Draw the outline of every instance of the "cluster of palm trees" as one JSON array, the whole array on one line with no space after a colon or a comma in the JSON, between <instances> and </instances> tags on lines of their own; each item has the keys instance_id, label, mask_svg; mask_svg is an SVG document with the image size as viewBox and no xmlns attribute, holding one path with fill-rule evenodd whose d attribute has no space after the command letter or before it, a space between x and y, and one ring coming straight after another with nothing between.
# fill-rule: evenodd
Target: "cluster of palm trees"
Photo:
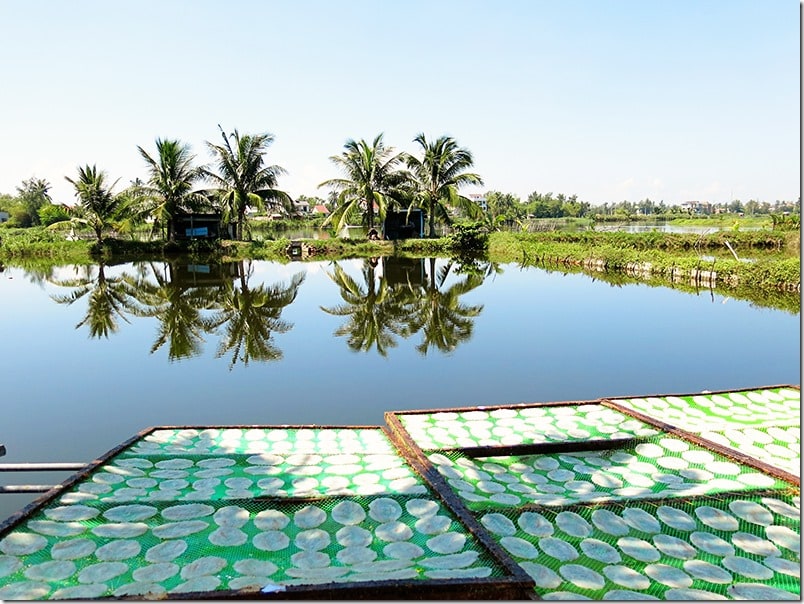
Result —
<instances>
[{"instance_id":1,"label":"cluster of palm trees","mask_svg":"<svg viewBox=\"0 0 804 604\"><path fill-rule=\"evenodd\" d=\"M242 135L235 129L231 134L221 130L223 144L206 143L214 158L214 167L196 166L189 145L174 139L157 139L155 156L138 146L138 150L148 167L148 182L137 180L119 194L112 193L117 181L109 184L106 174L93 165L79 167L77 179L66 178L74 187L79 203L76 214L70 218L70 222L83 224L93 229L98 242L102 242L104 232L110 228L151 217L155 230L163 230L170 242L175 239L174 219L182 214L199 211L222 211L224 221L236 223L236 238L243 239L246 209L250 206L262 209L267 205L278 205L289 210L292 204L290 197L277 188L278 177L285 172L280 166L265 165L265 152L274 139L271 134Z\"/></svg>"},{"instance_id":2,"label":"cluster of palm trees","mask_svg":"<svg viewBox=\"0 0 804 604\"><path fill-rule=\"evenodd\" d=\"M93 165L79 166L77 178L64 177L74 186L79 203L69 221L91 228L100 244L106 231L113 227L120 228L151 218L154 232L162 232L169 242L175 239L174 219L184 214L202 211L220 211L224 222L235 224L235 239L242 240L248 235L247 208L290 214L294 209L290 195L278 188L278 178L286 172L281 166L265 164L265 153L275 138L269 133L253 134L227 133L219 126L223 144L205 143L214 159L211 166L197 166L189 145L174 139L157 139L154 156L138 145L138 150L148 167L147 181L136 180L120 193L112 192L118 181L110 183L105 172ZM348 140L342 153L329 159L343 172L342 178L329 179L318 186L331 188L335 207L326 222L340 230L349 220L362 219L370 230L375 227L375 206L381 219L388 210L423 208L429 219L429 236L435 237L435 221L451 222L450 208L461 208L468 217L479 218L483 210L458 191L466 184L482 185L481 177L469 171L473 163L472 154L447 135L430 142L422 133L413 140L421 146L422 157L396 152L384 143L380 133L372 142Z\"/></svg>"},{"instance_id":3,"label":"cluster of palm trees","mask_svg":"<svg viewBox=\"0 0 804 604\"><path fill-rule=\"evenodd\" d=\"M480 175L467 171L473 166L473 157L468 149L460 147L452 137L446 135L430 142L421 132L413 139L421 148L422 158L406 153L395 153L393 148L385 145L382 134L377 135L370 144L364 139L358 142L351 139L347 141L341 154L329 158L345 174L342 178L327 180L318 186L332 188L337 194L337 206L327 219L327 223L335 223L338 231L357 213L365 212L367 229L374 228L374 205L382 218L388 210L420 208L424 209L428 218L430 237L436 237L435 220L451 223L450 208L458 208L471 218L479 218L482 212L481 208L469 198L458 192L463 185L483 185Z\"/></svg>"}]
</instances>

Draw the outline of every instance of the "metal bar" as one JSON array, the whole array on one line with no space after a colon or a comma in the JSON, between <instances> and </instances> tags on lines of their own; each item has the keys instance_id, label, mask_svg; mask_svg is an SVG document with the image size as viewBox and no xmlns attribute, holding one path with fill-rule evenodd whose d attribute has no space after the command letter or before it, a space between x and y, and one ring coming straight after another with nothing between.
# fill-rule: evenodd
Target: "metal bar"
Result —
<instances>
[{"instance_id":1,"label":"metal bar","mask_svg":"<svg viewBox=\"0 0 804 604\"><path fill-rule=\"evenodd\" d=\"M0 486L0 494L18 493L40 493L49 491L57 485L8 485L6 486Z\"/></svg>"},{"instance_id":2,"label":"metal bar","mask_svg":"<svg viewBox=\"0 0 804 604\"><path fill-rule=\"evenodd\" d=\"M86 464L82 463L54 463L47 462L43 463L22 463L0 464L0 472L5 471L27 472L30 471L73 471L83 469Z\"/></svg>"}]
</instances>

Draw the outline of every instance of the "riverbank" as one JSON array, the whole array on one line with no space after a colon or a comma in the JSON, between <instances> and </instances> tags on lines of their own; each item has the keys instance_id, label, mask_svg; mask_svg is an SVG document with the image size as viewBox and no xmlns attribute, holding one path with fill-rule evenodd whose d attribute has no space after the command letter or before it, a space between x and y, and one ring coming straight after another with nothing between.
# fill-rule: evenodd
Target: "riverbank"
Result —
<instances>
[{"instance_id":1,"label":"riverbank","mask_svg":"<svg viewBox=\"0 0 804 604\"><path fill-rule=\"evenodd\" d=\"M230 241L169 244L159 241L130 241L110 238L100 247L89 241L66 241L57 233L36 229L6 229L0 242L0 262L25 268L59 264L91 264L100 261L115 263L181 255L229 260L253 259L286 262L294 260L333 260L346 258L397 255L420 256L480 256L491 262L543 266L562 266L594 274L613 273L677 284L770 292L801 292L800 232L753 231L749 232L717 232L706 235L669 233L577 232L551 232L529 233L491 232L475 249L464 249L461 242L452 237L398 241L376 241L334 238L323 240L294 240L282 239L241 242Z\"/></svg>"}]
</instances>

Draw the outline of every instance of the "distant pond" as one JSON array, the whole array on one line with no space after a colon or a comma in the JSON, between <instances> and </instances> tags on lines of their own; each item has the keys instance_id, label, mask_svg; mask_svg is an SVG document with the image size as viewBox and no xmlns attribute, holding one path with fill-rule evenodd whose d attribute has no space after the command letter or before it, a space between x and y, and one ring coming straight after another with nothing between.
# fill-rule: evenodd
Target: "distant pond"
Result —
<instances>
[{"instance_id":1,"label":"distant pond","mask_svg":"<svg viewBox=\"0 0 804 604\"><path fill-rule=\"evenodd\" d=\"M681 393L800 383L800 313L764 308L705 289L693 293L642 284L616 285L582 274L489 263L467 266L444 259L383 259L280 263L261 261L222 264L159 262L87 267L61 266L40 274L9 266L0 275L0 328L4 411L0 440L9 452L0 462L90 461L144 428L155 425L230 424L382 425L384 411L539 401L583 400L611 396ZM29 502L30 496L4 495L0 497L0 518ZM63 476L34 475L29 481L59 481Z\"/></svg>"}]
</instances>

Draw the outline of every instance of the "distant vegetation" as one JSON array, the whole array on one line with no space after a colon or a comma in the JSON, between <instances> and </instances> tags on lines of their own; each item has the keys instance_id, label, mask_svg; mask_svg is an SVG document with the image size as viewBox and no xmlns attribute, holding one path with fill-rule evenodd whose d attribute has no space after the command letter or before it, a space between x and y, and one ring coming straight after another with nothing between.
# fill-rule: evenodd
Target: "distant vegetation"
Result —
<instances>
[{"instance_id":1,"label":"distant vegetation","mask_svg":"<svg viewBox=\"0 0 804 604\"><path fill-rule=\"evenodd\" d=\"M576 221L580 224L642 220L706 220L722 229L759 226L784 231L800 229L800 200L767 202L754 199L717 204L692 200L675 205L649 199L592 205L574 195L532 192L525 201L513 194L491 190L481 194L464 195L465 186L482 186L482 176L473 172L473 153L448 135L432 139L420 133L413 139L419 146L419 154L398 153L378 134L372 141L347 139L342 153L329 157L342 175L319 184L318 188L329 189L325 197L299 195L295 200L282 190L280 180L286 169L266 162L268 149L275 139L270 133L242 134L236 129L228 133L220 127L220 143L206 142L210 163L199 163L188 145L176 139L155 139L155 151L136 146L147 172L147 180L133 179L125 186L96 165L77 166L76 173L64 176L75 188L75 204L51 199L51 182L34 176L22 181L15 194L0 194L0 228L46 227L64 230L76 238L90 232L100 246L105 236L124 238L135 233L140 240L147 231L149 240L175 241L174 219L192 212L217 212L230 227L233 240L250 240L253 219L302 220L333 227L338 233L345 224L375 228L388 210L423 209L427 222L427 237L438 237L437 224L444 235L454 223L479 220L488 231L529 231L556 230L559 221Z\"/></svg>"}]
</instances>

